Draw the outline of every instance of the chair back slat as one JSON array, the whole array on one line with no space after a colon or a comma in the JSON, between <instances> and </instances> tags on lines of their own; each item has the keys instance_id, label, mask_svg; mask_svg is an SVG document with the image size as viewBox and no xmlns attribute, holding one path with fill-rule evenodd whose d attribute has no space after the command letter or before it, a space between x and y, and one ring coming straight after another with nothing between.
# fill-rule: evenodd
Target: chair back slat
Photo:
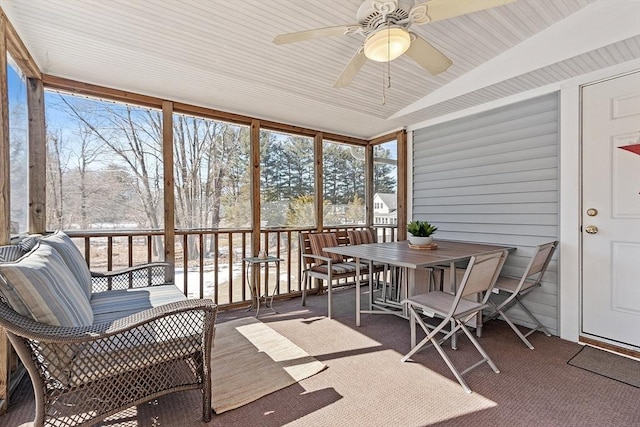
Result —
<instances>
[{"instance_id":1,"label":"chair back slat","mask_svg":"<svg viewBox=\"0 0 640 427\"><path fill-rule=\"evenodd\" d=\"M470 261L460 286L459 292L462 297L488 291L492 288L506 259L507 251L503 251L475 257Z\"/></svg>"},{"instance_id":2,"label":"chair back slat","mask_svg":"<svg viewBox=\"0 0 640 427\"><path fill-rule=\"evenodd\" d=\"M349 240L348 235L346 230L338 230L333 232L333 234L335 234L339 246L345 246L349 244Z\"/></svg>"},{"instance_id":3,"label":"chair back slat","mask_svg":"<svg viewBox=\"0 0 640 427\"><path fill-rule=\"evenodd\" d=\"M376 234L372 232L371 228L367 228L360 230L347 230L348 240L349 245L356 245L365 244L376 243Z\"/></svg>"},{"instance_id":4,"label":"chair back slat","mask_svg":"<svg viewBox=\"0 0 640 427\"><path fill-rule=\"evenodd\" d=\"M524 274L526 278L530 278L534 275L539 274L535 281L538 282L542 279L542 276L546 270L553 254L558 243L557 241L556 241L538 246L527 269Z\"/></svg>"},{"instance_id":5,"label":"chair back slat","mask_svg":"<svg viewBox=\"0 0 640 427\"><path fill-rule=\"evenodd\" d=\"M309 236L310 232L300 232L299 235L299 242L300 252L303 254L311 254L311 246Z\"/></svg>"}]
</instances>

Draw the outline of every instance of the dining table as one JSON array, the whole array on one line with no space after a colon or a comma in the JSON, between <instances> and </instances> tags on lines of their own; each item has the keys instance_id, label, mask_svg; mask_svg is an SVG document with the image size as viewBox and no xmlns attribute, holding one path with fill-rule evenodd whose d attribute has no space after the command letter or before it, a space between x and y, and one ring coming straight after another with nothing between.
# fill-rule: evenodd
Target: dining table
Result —
<instances>
[{"instance_id":1,"label":"dining table","mask_svg":"<svg viewBox=\"0 0 640 427\"><path fill-rule=\"evenodd\" d=\"M385 242L355 245L348 245L323 248L327 252L337 254L353 259L356 265L356 311L355 316L356 326L360 326L362 313L369 314L394 314L407 317L406 306L399 311L395 311L383 309L373 310L371 303L373 280L368 280L370 301L368 310L362 310L361 303L361 262L383 263L404 269L403 291L404 297L425 293L429 291L429 269L439 266L449 266L450 282L455 288L456 280L456 263L467 261L472 257L506 250L513 251L516 247L486 243L434 239L433 244L428 248L411 246L408 241Z\"/></svg>"}]
</instances>

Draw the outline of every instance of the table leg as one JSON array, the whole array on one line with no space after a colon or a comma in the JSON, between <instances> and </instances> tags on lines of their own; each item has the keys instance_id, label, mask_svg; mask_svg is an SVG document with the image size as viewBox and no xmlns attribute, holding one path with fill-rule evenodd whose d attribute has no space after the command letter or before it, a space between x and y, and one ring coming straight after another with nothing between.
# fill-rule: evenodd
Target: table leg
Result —
<instances>
[{"instance_id":1,"label":"table leg","mask_svg":"<svg viewBox=\"0 0 640 427\"><path fill-rule=\"evenodd\" d=\"M457 279L455 262L450 262L450 285L451 291L455 294L457 291L457 285L456 281ZM451 349L457 349L457 345L456 332L451 337ZM451 319L451 330L455 329L455 321Z\"/></svg>"},{"instance_id":2,"label":"table leg","mask_svg":"<svg viewBox=\"0 0 640 427\"><path fill-rule=\"evenodd\" d=\"M268 283L265 283L265 292L258 300L258 305L260 305L261 299L264 298L264 302L265 308L271 310L275 314L279 314L273 307L273 300L276 293L279 293L280 280L278 275L277 283L270 296L268 290ZM265 268L267 269L267 276L268 274L268 264L265 264Z\"/></svg>"},{"instance_id":3,"label":"table leg","mask_svg":"<svg viewBox=\"0 0 640 427\"><path fill-rule=\"evenodd\" d=\"M360 326L360 307L361 293L360 295L361 290L360 269L360 259L356 257L355 259L356 265L356 326Z\"/></svg>"},{"instance_id":4,"label":"table leg","mask_svg":"<svg viewBox=\"0 0 640 427\"><path fill-rule=\"evenodd\" d=\"M251 304L249 308L245 311L250 311L254 308L255 304L255 290L254 290L249 271L250 271L251 264L247 262L246 264L247 264L245 272L246 281L251 293Z\"/></svg>"},{"instance_id":5,"label":"table leg","mask_svg":"<svg viewBox=\"0 0 640 427\"><path fill-rule=\"evenodd\" d=\"M256 265L251 263L247 263L246 274L246 280L249 287L252 299L252 305L245 311L250 311L255 308L256 310L256 317L260 316L259 315L260 305L260 297L259 290L256 286L256 276L259 275L259 267ZM256 273L256 267L258 272L257 275ZM265 298L265 306L267 302Z\"/></svg>"},{"instance_id":6,"label":"table leg","mask_svg":"<svg viewBox=\"0 0 640 427\"><path fill-rule=\"evenodd\" d=\"M369 290L368 305L368 309L369 311L373 310L373 291L374 265L372 261L369 261L368 269L369 271L368 279L369 283Z\"/></svg>"}]
</instances>

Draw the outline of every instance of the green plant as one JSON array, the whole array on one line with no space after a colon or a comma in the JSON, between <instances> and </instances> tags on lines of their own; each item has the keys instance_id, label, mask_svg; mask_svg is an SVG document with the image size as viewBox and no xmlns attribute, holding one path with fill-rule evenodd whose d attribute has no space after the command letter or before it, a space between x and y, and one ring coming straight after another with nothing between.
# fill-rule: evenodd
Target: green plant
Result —
<instances>
[{"instance_id":1,"label":"green plant","mask_svg":"<svg viewBox=\"0 0 640 427\"><path fill-rule=\"evenodd\" d=\"M412 235L416 237L429 237L437 231L437 227L434 226L428 223L428 221L422 221L416 220L411 222L407 224L407 231Z\"/></svg>"}]
</instances>

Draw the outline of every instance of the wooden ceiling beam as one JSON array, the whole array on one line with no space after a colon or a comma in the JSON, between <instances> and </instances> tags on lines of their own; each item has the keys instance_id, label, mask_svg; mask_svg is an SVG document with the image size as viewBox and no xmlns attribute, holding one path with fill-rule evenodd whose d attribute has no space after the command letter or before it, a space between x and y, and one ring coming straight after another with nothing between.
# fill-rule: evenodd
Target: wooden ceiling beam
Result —
<instances>
[{"instance_id":1,"label":"wooden ceiling beam","mask_svg":"<svg viewBox=\"0 0 640 427\"><path fill-rule=\"evenodd\" d=\"M15 29L0 7L0 15L5 22L6 30L7 50L22 72L28 78L41 79L42 74L35 61L18 35Z\"/></svg>"},{"instance_id":2,"label":"wooden ceiling beam","mask_svg":"<svg viewBox=\"0 0 640 427\"><path fill-rule=\"evenodd\" d=\"M44 84L47 88L75 94L107 99L132 104L161 109L163 104L166 100L160 98L138 94L122 90L114 89L92 84L80 82L43 73L42 78ZM238 114L182 103L174 102L174 112L188 115L192 115L204 118L223 121L250 126L253 120L259 119ZM315 137L319 130L306 128L277 122L260 120L261 128L280 132L296 134L311 137ZM368 145L369 141L363 139L331 133L323 133L325 139L331 141L353 145L364 146Z\"/></svg>"},{"instance_id":3,"label":"wooden ceiling beam","mask_svg":"<svg viewBox=\"0 0 640 427\"><path fill-rule=\"evenodd\" d=\"M72 80L46 74L42 74L42 80L46 88L70 93L78 95L82 95L106 99L153 108L162 109L163 100L155 97L137 94L130 92Z\"/></svg>"},{"instance_id":4,"label":"wooden ceiling beam","mask_svg":"<svg viewBox=\"0 0 640 427\"><path fill-rule=\"evenodd\" d=\"M369 140L369 145L377 145L391 141L396 140L399 131L393 131L393 132L383 135L380 136L373 139Z\"/></svg>"}]
</instances>

